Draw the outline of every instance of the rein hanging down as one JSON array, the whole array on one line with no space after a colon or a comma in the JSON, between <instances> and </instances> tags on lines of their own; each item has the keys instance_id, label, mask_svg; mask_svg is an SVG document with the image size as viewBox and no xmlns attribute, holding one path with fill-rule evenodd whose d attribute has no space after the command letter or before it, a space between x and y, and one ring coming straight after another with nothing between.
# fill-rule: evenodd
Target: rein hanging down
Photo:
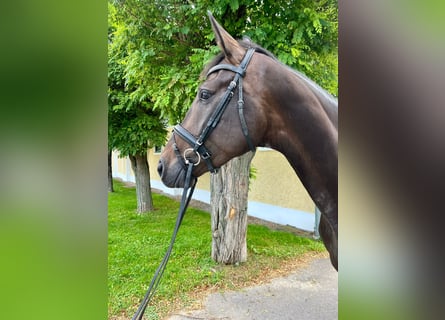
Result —
<instances>
[{"instance_id":1,"label":"rein hanging down","mask_svg":"<svg viewBox=\"0 0 445 320\"><path fill-rule=\"evenodd\" d=\"M157 287L161 279L171 254L175 240L184 216L187 208L191 199L196 185L197 179L192 176L193 163L189 162L188 165L186 177L179 211L171 241L166 253L163 259L155 273L152 279L149 287L145 295L143 300L140 304L132 320L141 320L148 304L155 293Z\"/></svg>"}]
</instances>

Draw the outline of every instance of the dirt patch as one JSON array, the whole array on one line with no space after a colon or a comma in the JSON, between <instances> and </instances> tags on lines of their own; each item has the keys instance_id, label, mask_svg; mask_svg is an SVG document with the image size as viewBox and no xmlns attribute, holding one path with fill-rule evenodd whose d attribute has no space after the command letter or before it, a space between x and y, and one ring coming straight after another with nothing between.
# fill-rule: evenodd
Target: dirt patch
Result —
<instances>
[{"instance_id":1,"label":"dirt patch","mask_svg":"<svg viewBox=\"0 0 445 320\"><path fill-rule=\"evenodd\" d=\"M244 266L235 267L231 266L219 266L222 268L226 269L226 276L227 280L214 286L208 286L196 287L192 292L188 293L188 303L178 300L174 310L170 312L170 315L180 311L190 311L203 309L204 307L205 298L211 294L229 290L240 290L246 288L270 283L277 278L286 276L300 269L308 266L314 259L328 258L328 253L324 251L325 252L308 252L297 257L281 261L278 268L263 267L260 273L257 275L246 279L242 274L245 272L244 268L249 268L248 263ZM161 317L166 317L168 314L161 314Z\"/></svg>"}]
</instances>

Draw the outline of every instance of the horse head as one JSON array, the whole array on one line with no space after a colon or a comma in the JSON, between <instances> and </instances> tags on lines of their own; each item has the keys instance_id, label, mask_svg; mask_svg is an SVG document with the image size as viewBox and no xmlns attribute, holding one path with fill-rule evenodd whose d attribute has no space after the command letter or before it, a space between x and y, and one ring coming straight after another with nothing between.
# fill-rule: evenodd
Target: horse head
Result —
<instances>
[{"instance_id":1,"label":"horse head","mask_svg":"<svg viewBox=\"0 0 445 320\"><path fill-rule=\"evenodd\" d=\"M266 129L267 117L261 107L263 94L261 84L257 81L263 71L260 57L253 48L249 50L250 42L246 40L238 42L209 14L216 41L222 52L208 65L204 71L207 75L206 79L200 86L193 102L182 123L175 127L172 136L163 150L158 166L158 172L164 184L169 187L183 187L185 175L185 163L189 161L194 162L193 176L198 177L208 171L212 172L233 158L255 148L259 144Z\"/></svg>"}]
</instances>

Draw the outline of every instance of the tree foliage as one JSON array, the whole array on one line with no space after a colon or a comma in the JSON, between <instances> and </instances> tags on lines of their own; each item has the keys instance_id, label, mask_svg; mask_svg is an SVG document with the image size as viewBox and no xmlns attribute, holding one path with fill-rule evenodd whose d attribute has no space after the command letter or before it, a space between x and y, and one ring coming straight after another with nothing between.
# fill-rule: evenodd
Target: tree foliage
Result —
<instances>
[{"instance_id":1,"label":"tree foliage","mask_svg":"<svg viewBox=\"0 0 445 320\"><path fill-rule=\"evenodd\" d=\"M263 7L252 7L252 15L256 17L248 23L246 33L256 42L275 54L280 61L302 72L333 94L337 96L338 55L337 51L338 21L337 1L325 0L318 1L306 0L270 1L262 0Z\"/></svg>"},{"instance_id":2,"label":"tree foliage","mask_svg":"<svg viewBox=\"0 0 445 320\"><path fill-rule=\"evenodd\" d=\"M115 69L110 71L109 76L116 80L116 85L125 87L130 94L124 99L129 99L128 103L149 103L152 114L174 123L182 119L194 99L199 82L199 76L203 67L218 50L214 43L214 36L207 17L207 10L211 10L213 14L232 35L238 38L246 36L273 53L284 63L304 73L332 93L337 95L337 1L327 0L287 0L283 1L261 0L252 1L241 0L110 0L110 16L114 16L115 20L110 26L114 51L110 58Z\"/></svg>"},{"instance_id":3,"label":"tree foliage","mask_svg":"<svg viewBox=\"0 0 445 320\"><path fill-rule=\"evenodd\" d=\"M219 0L220 6L216 8L214 14L228 32L236 37L247 36L261 46L275 54L280 61L304 73L310 78L336 96L338 91L337 79L338 55L337 49L338 27L338 14L337 1L327 0L316 1L310 0L297 0L275 1L270 0L248 1L235 0L229 1Z\"/></svg>"},{"instance_id":4,"label":"tree foliage","mask_svg":"<svg viewBox=\"0 0 445 320\"><path fill-rule=\"evenodd\" d=\"M128 27L118 16L115 7L110 4L109 9L108 82L108 104L109 108L108 117L109 149L117 149L122 156L132 156L146 154L149 147L164 144L166 137L166 123L162 120L160 112L153 108L154 102L147 93L141 94L140 85L143 81L145 56L149 53L141 49L138 42L139 34L133 29Z\"/></svg>"}]
</instances>

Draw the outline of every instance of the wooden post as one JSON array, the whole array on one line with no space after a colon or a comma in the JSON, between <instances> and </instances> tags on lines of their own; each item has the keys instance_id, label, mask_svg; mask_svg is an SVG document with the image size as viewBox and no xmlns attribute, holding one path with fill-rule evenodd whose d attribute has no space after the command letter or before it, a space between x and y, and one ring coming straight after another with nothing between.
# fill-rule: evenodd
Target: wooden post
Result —
<instances>
[{"instance_id":1,"label":"wooden post","mask_svg":"<svg viewBox=\"0 0 445 320\"><path fill-rule=\"evenodd\" d=\"M212 210L211 214L212 226L212 259L219 263L230 264L234 264L247 261L247 246L246 242L247 226L247 212L249 181L249 175L250 163L255 153L249 152L241 156L231 160L220 169L218 173L212 175L211 180L211 200Z\"/></svg>"}]
</instances>

